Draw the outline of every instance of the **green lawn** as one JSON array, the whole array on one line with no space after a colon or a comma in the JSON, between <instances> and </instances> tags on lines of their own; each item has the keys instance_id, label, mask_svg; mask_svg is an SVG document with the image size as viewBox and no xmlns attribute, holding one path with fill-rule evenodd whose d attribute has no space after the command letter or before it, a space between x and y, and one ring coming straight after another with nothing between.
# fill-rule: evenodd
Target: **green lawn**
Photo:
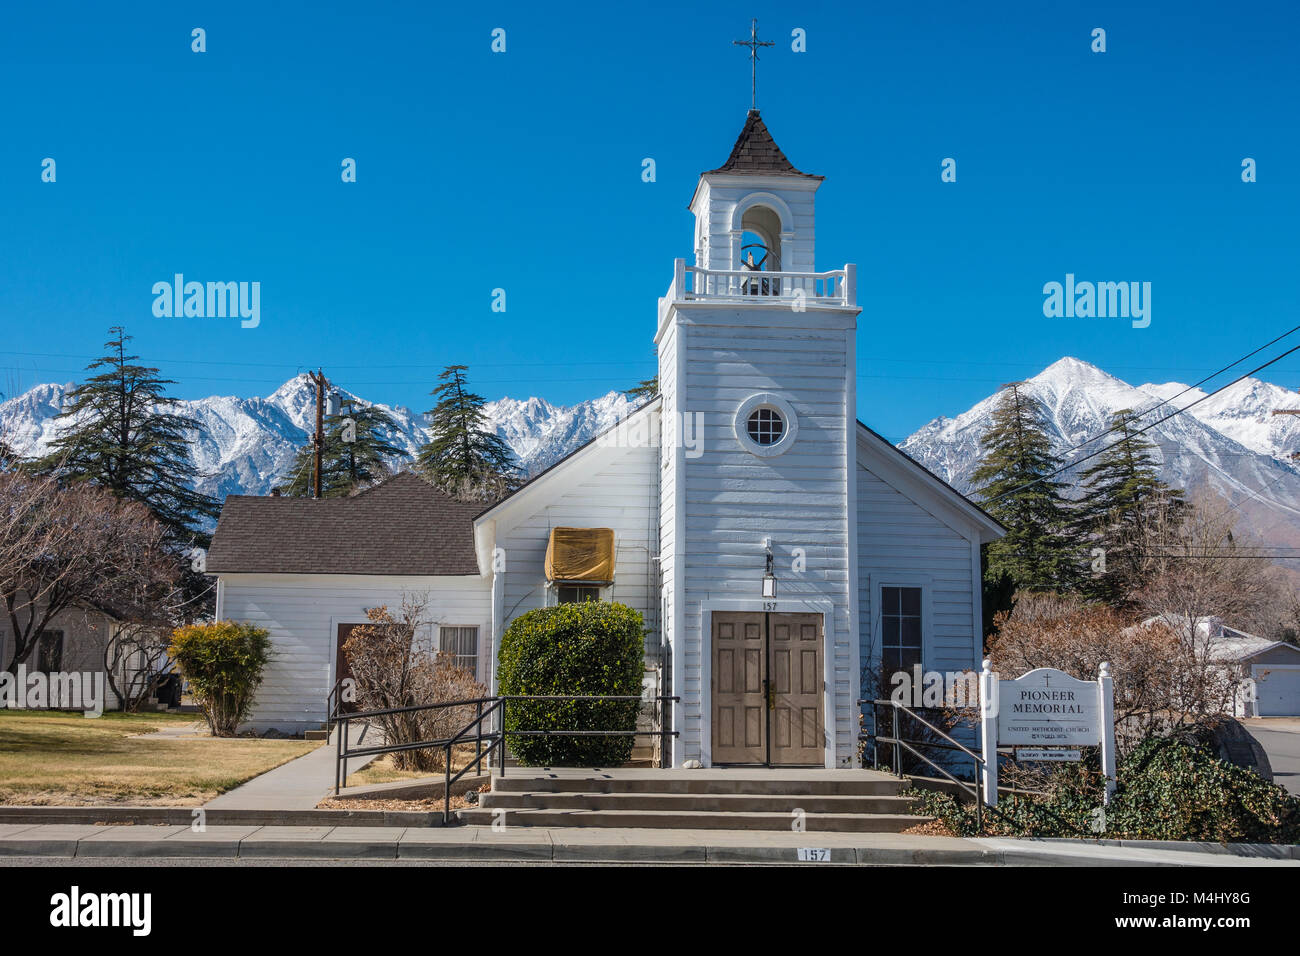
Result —
<instances>
[{"instance_id":1,"label":"green lawn","mask_svg":"<svg viewBox=\"0 0 1300 956\"><path fill-rule=\"evenodd\" d=\"M209 738L161 739L134 736L203 720L199 715L106 713L95 720L70 712L0 710L0 805L94 805L195 806L251 778L321 746L320 741Z\"/></svg>"}]
</instances>

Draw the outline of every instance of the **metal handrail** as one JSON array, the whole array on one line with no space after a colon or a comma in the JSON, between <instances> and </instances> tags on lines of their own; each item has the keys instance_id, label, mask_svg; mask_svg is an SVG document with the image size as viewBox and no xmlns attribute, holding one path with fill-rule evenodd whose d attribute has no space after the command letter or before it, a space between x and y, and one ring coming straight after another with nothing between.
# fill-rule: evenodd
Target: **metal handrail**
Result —
<instances>
[{"instance_id":1,"label":"metal handrail","mask_svg":"<svg viewBox=\"0 0 1300 956\"><path fill-rule=\"evenodd\" d=\"M341 689L344 678L339 678L328 693L326 701L326 709L327 715L326 728L327 732L332 731L337 718L337 712L342 708Z\"/></svg>"},{"instance_id":2,"label":"metal handrail","mask_svg":"<svg viewBox=\"0 0 1300 956\"><path fill-rule=\"evenodd\" d=\"M667 754L668 739L680 736L677 730L668 730L659 708L656 730L562 731L506 730L506 709L510 701L539 701L678 702L680 697L663 695L649 698L638 695L500 695L495 696L335 714L333 719L337 725L335 795L339 793L346 776L347 762L350 758L437 748L444 749L444 823L449 822L451 786L471 769L481 767L483 760L496 751L501 756L498 765L500 775L505 776L506 736L657 736L662 738L661 753ZM405 713L468 706L476 707L475 717L450 738L354 748L347 743L350 722ZM476 756L453 775L451 769L451 753L454 745L475 742ZM500 712L498 727L485 733L482 723L495 712Z\"/></svg>"},{"instance_id":3,"label":"metal handrail","mask_svg":"<svg viewBox=\"0 0 1300 956\"><path fill-rule=\"evenodd\" d=\"M896 748L894 753L895 775L901 777L901 756L896 747L904 748L933 769L974 797L977 825L982 831L984 806L983 798L982 770L986 764L984 757L968 748L903 704L893 700L871 700L863 699L858 701L859 708L866 703L873 704L872 723L877 723L876 707L891 706L893 715L893 736L859 733L859 740L873 740L876 744L885 743L894 744ZM973 759L974 788L957 778L915 748L912 744L951 750L956 749ZM900 710L948 742L944 744L928 741L903 739L899 735L898 716ZM1087 835L1071 822L1048 808L1040 806L1041 810L1080 835ZM996 806L986 807L1005 822L1014 826L1016 822ZM878 746L873 746L873 767L879 769ZM1038 795L1044 795L1036 791L1016 791Z\"/></svg>"},{"instance_id":4,"label":"metal handrail","mask_svg":"<svg viewBox=\"0 0 1300 956\"><path fill-rule=\"evenodd\" d=\"M859 710L865 702L872 704L872 724L878 726L877 708L885 704L892 708L892 736L883 736L878 733L869 734L859 733L859 739L873 739L873 768L879 770L879 742L894 744L894 771L896 776L903 777L899 746L905 748L916 757L971 795L974 799L977 826L982 830L984 804L981 772L985 762L983 758L899 702L892 700L872 700L862 699L858 701ZM899 711L903 712L948 742L942 749L956 749L972 758L974 787L967 785L913 746L913 742L925 746L936 746L932 742L902 739L899 732Z\"/></svg>"}]
</instances>

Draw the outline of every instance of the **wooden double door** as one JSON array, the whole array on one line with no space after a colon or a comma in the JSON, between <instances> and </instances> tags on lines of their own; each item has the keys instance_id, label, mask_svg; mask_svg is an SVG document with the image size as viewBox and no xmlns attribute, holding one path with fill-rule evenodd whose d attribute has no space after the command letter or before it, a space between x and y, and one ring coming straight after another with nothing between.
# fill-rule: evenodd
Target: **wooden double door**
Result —
<instances>
[{"instance_id":1,"label":"wooden double door","mask_svg":"<svg viewBox=\"0 0 1300 956\"><path fill-rule=\"evenodd\" d=\"M824 766L823 669L823 615L812 613L743 612L715 612L711 613L712 675L711 683L712 763L781 766Z\"/></svg>"}]
</instances>

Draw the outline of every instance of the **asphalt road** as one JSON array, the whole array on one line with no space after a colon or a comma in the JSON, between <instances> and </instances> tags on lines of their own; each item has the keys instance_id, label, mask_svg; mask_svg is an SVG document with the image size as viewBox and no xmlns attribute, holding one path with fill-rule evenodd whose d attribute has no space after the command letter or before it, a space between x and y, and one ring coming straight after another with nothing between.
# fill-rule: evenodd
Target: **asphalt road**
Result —
<instances>
[{"instance_id":1,"label":"asphalt road","mask_svg":"<svg viewBox=\"0 0 1300 956\"><path fill-rule=\"evenodd\" d=\"M1240 721L1264 749L1272 766L1275 782L1289 790L1292 794L1300 795L1300 718L1253 718Z\"/></svg>"}]
</instances>

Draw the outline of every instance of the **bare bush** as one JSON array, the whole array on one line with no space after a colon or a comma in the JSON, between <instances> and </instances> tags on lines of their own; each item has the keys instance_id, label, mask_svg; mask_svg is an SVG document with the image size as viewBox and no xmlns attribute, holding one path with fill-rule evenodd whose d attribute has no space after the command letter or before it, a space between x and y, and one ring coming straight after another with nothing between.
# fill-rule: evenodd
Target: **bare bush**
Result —
<instances>
[{"instance_id":1,"label":"bare bush","mask_svg":"<svg viewBox=\"0 0 1300 956\"><path fill-rule=\"evenodd\" d=\"M1216 666L1204 639L1186 640L1184 631L1159 619L1145 625L1127 613L1077 597L1047 594L1021 594L1012 613L999 615L997 635L992 638L989 653L997 672L1013 677L1038 667L1053 667L1082 680L1096 680L1101 662L1111 662L1114 682L1117 747L1124 754L1149 733L1164 734L1178 728L1228 716L1238 679L1224 667Z\"/></svg>"},{"instance_id":2,"label":"bare bush","mask_svg":"<svg viewBox=\"0 0 1300 956\"><path fill-rule=\"evenodd\" d=\"M485 696L487 690L467 671L455 665L451 654L435 651L430 641L425 599L405 595L398 617L394 617L385 606L367 610L369 623L354 628L342 646L357 687L357 702L363 710L381 710L473 699ZM399 744L448 739L468 724L477 713L474 704L379 716L373 719L381 726L387 743ZM440 747L392 753L393 766L399 770L431 771L443 769L445 750Z\"/></svg>"}]
</instances>

